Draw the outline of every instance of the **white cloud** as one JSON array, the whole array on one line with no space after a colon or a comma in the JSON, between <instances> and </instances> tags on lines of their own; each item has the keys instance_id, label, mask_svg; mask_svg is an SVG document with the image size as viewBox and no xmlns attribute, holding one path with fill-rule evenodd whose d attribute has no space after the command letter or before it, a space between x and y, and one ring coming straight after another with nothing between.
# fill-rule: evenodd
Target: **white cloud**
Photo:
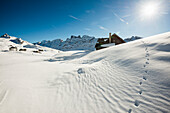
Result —
<instances>
[{"instance_id":1,"label":"white cloud","mask_svg":"<svg viewBox=\"0 0 170 113\"><path fill-rule=\"evenodd\" d=\"M82 21L82 20L72 15L68 15L69 17L74 19L77 20Z\"/></svg>"},{"instance_id":2,"label":"white cloud","mask_svg":"<svg viewBox=\"0 0 170 113\"><path fill-rule=\"evenodd\" d=\"M89 31L92 29L86 28L84 28L84 30Z\"/></svg>"},{"instance_id":3,"label":"white cloud","mask_svg":"<svg viewBox=\"0 0 170 113\"><path fill-rule=\"evenodd\" d=\"M102 26L100 26L98 27L102 30L108 31L108 29Z\"/></svg>"},{"instance_id":4,"label":"white cloud","mask_svg":"<svg viewBox=\"0 0 170 113\"><path fill-rule=\"evenodd\" d=\"M122 18L115 13L113 12L114 15L121 21L127 24L129 23L127 22Z\"/></svg>"},{"instance_id":5,"label":"white cloud","mask_svg":"<svg viewBox=\"0 0 170 113\"><path fill-rule=\"evenodd\" d=\"M95 13L95 11L93 10L87 10L84 12L89 13Z\"/></svg>"},{"instance_id":6,"label":"white cloud","mask_svg":"<svg viewBox=\"0 0 170 113\"><path fill-rule=\"evenodd\" d=\"M121 18L126 18L132 15L125 15Z\"/></svg>"}]
</instances>

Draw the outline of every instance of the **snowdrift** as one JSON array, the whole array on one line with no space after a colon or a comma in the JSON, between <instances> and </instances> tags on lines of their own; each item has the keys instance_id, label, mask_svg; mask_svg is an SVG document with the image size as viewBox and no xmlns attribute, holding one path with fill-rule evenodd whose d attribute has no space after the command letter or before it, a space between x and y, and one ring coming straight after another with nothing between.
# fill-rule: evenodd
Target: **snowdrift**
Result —
<instances>
[{"instance_id":1,"label":"snowdrift","mask_svg":"<svg viewBox=\"0 0 170 113\"><path fill-rule=\"evenodd\" d=\"M167 113L170 111L170 75L169 77L170 69L170 32L141 39L121 45L111 47L97 51L90 52L84 51L71 51L52 54L40 55L24 54L16 52L0 52L0 113L74 113L104 113L102 112L111 113L121 113L125 112L132 113L162 113L160 112ZM0 46L2 49L4 43L1 40Z\"/></svg>"}]
</instances>

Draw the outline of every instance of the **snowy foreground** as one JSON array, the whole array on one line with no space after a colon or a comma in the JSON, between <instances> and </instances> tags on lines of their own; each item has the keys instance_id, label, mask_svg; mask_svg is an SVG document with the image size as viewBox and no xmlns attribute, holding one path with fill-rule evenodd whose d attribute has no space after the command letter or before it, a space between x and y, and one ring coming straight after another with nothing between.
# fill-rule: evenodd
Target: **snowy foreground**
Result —
<instances>
[{"instance_id":1,"label":"snowy foreground","mask_svg":"<svg viewBox=\"0 0 170 113\"><path fill-rule=\"evenodd\" d=\"M166 113L170 112L170 32L146 38L120 45L111 47L98 51L94 51L90 53L86 51L74 51L64 52L47 48L42 48L47 51L40 53L31 53L31 49L35 49L34 47L30 48L25 52L11 52L5 51L9 45L14 44L7 39L0 38L0 106L0 113ZM29 45L24 47L30 47Z\"/></svg>"}]
</instances>

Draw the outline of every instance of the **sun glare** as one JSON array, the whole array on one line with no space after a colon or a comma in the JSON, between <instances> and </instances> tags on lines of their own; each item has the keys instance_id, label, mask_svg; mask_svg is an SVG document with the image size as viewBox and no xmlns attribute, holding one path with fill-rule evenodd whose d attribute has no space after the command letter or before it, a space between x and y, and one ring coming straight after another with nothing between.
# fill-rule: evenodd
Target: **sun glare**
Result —
<instances>
[{"instance_id":1,"label":"sun glare","mask_svg":"<svg viewBox=\"0 0 170 113\"><path fill-rule=\"evenodd\" d=\"M147 4L143 4L142 8L141 6L141 11L140 11L142 18L150 18L155 16L158 12L159 8L158 9L158 4L154 3L145 3Z\"/></svg>"}]
</instances>

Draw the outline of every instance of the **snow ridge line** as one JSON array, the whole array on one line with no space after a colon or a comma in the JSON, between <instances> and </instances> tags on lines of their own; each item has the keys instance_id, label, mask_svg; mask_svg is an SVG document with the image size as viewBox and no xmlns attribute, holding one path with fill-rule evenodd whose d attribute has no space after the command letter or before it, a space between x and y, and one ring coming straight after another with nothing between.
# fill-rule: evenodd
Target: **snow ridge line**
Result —
<instances>
[{"instance_id":1,"label":"snow ridge line","mask_svg":"<svg viewBox=\"0 0 170 113\"><path fill-rule=\"evenodd\" d=\"M147 45L144 41L141 41L143 44L145 48L145 58L146 60L143 66L144 67L144 71L148 76L149 74L148 73L148 69L146 69L149 64L149 60L150 60L149 56L150 56ZM140 104L140 101L139 100L135 100L134 104L137 108ZM141 95L142 97L142 91L143 93L142 89L140 89L138 93L140 97ZM142 80L144 81L148 80L147 79L146 75L142 77ZM142 87L143 82L141 80L139 83L140 87ZM132 109L129 109L128 113L131 113L132 111Z\"/></svg>"}]
</instances>

